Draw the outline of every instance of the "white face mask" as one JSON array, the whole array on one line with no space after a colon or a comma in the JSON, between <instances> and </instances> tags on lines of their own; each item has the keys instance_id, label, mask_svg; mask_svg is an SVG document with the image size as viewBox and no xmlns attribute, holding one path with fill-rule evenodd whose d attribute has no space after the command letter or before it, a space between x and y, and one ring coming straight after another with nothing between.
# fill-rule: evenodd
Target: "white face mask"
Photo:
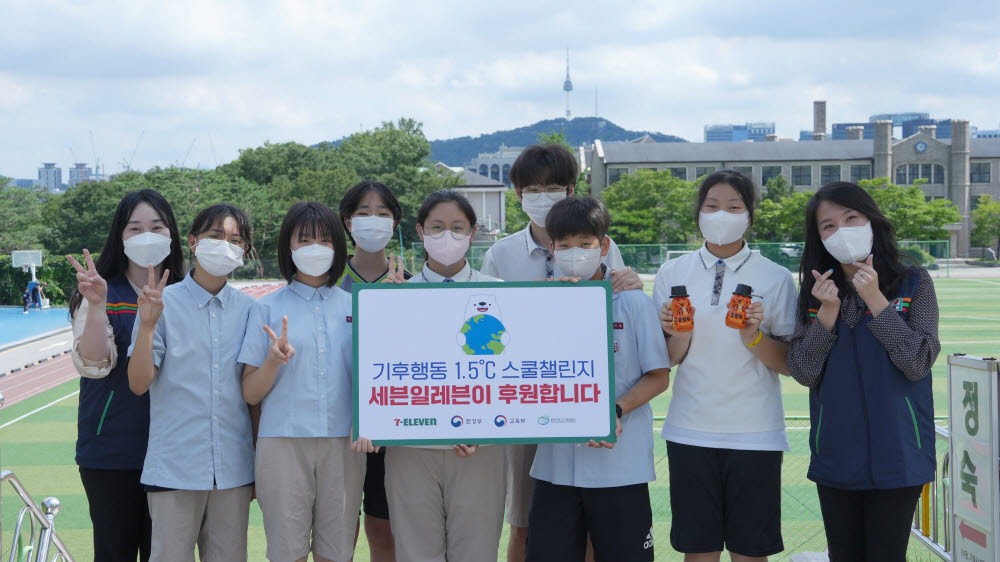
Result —
<instances>
[{"instance_id":1,"label":"white face mask","mask_svg":"<svg viewBox=\"0 0 1000 562\"><path fill-rule=\"evenodd\" d=\"M559 201L566 198L567 194L562 191L555 200L546 194L541 194L534 200L530 200L524 196L522 199L522 209L535 224L544 228L547 215L552 206Z\"/></svg>"},{"instance_id":2,"label":"white face mask","mask_svg":"<svg viewBox=\"0 0 1000 562\"><path fill-rule=\"evenodd\" d=\"M424 247L428 255L443 266L449 266L459 262L465 256L471 241L469 235L462 236L454 234L451 230L443 232L437 239L426 234L423 239Z\"/></svg>"},{"instance_id":3,"label":"white face mask","mask_svg":"<svg viewBox=\"0 0 1000 562\"><path fill-rule=\"evenodd\" d=\"M749 224L749 213L745 211L739 215L720 210L712 213L701 212L698 221L701 232L707 241L720 246L732 243L742 238Z\"/></svg>"},{"instance_id":4,"label":"white face mask","mask_svg":"<svg viewBox=\"0 0 1000 562\"><path fill-rule=\"evenodd\" d=\"M373 253L383 250L393 234L393 219L387 217L373 216L360 216L351 219L351 235L356 245L366 252Z\"/></svg>"},{"instance_id":5,"label":"white face mask","mask_svg":"<svg viewBox=\"0 0 1000 562\"><path fill-rule=\"evenodd\" d=\"M307 275L319 277L328 272L334 260L334 250L326 246L319 244L311 244L292 251L292 261L298 270Z\"/></svg>"},{"instance_id":6,"label":"white face mask","mask_svg":"<svg viewBox=\"0 0 1000 562\"><path fill-rule=\"evenodd\" d=\"M199 241L195 248L195 254L199 266L211 275L219 277L227 276L237 268L243 265L242 257L244 253L243 249L224 240L204 238Z\"/></svg>"},{"instance_id":7,"label":"white face mask","mask_svg":"<svg viewBox=\"0 0 1000 562\"><path fill-rule=\"evenodd\" d=\"M590 279L595 273L600 266L601 260L601 248L584 249L586 248L573 247L565 250L557 250L553 253L560 273L585 280Z\"/></svg>"},{"instance_id":8,"label":"white face mask","mask_svg":"<svg viewBox=\"0 0 1000 562\"><path fill-rule=\"evenodd\" d=\"M150 265L157 266L171 253L171 237L151 232L145 232L124 240L124 252L129 259L137 265L144 268Z\"/></svg>"},{"instance_id":9,"label":"white face mask","mask_svg":"<svg viewBox=\"0 0 1000 562\"><path fill-rule=\"evenodd\" d=\"M834 234L823 240L824 247L839 263L846 264L862 261L871 253L873 242L873 232L870 223L857 227L841 227Z\"/></svg>"}]
</instances>

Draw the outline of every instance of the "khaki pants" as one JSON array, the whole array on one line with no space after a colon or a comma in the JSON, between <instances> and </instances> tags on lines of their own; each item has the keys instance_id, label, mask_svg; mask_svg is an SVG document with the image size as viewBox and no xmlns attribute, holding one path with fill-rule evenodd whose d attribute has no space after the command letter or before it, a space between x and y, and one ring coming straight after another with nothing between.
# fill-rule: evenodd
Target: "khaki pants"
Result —
<instances>
[{"instance_id":1,"label":"khaki pants","mask_svg":"<svg viewBox=\"0 0 1000 562\"><path fill-rule=\"evenodd\" d=\"M525 445L507 445L507 464L506 521L512 526L525 528L529 527L529 514L531 506L534 483L530 473L537 447L534 443Z\"/></svg>"},{"instance_id":2,"label":"khaki pants","mask_svg":"<svg viewBox=\"0 0 1000 562\"><path fill-rule=\"evenodd\" d=\"M275 561L293 561L307 556L310 551L321 557L339 562L350 560L354 551L354 538L361 502L367 455L351 451L349 438L312 438L260 437L257 444L255 467L258 502L262 510L268 558Z\"/></svg>"},{"instance_id":3,"label":"khaki pants","mask_svg":"<svg viewBox=\"0 0 1000 562\"><path fill-rule=\"evenodd\" d=\"M386 487L397 557L400 562L494 562L497 558L504 511L506 460L505 446L481 446L472 457L459 459L451 449L430 449L398 446L388 448L386 459Z\"/></svg>"},{"instance_id":4,"label":"khaki pants","mask_svg":"<svg viewBox=\"0 0 1000 562\"><path fill-rule=\"evenodd\" d=\"M151 554L149 559L154 562L193 562L196 543L200 560L204 562L247 562L247 536L251 485L228 489L205 491L177 490L146 493L152 522Z\"/></svg>"}]
</instances>

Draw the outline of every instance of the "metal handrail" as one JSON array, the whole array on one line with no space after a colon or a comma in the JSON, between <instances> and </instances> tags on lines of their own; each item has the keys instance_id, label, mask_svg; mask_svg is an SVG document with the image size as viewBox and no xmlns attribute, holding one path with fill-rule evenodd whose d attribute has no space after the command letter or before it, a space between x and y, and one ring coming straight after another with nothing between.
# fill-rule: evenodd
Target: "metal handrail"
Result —
<instances>
[{"instance_id":1,"label":"metal handrail","mask_svg":"<svg viewBox=\"0 0 1000 562\"><path fill-rule=\"evenodd\" d=\"M56 553L51 562L62 561L71 562L75 560L61 539L55 531L54 520L61 508L61 504L57 498L53 497L44 498L41 508L35 503L22 484L12 471L4 470L0 472L0 486L5 482L9 482L17 495L26 506L20 511L12 538L9 562L14 562L19 559L16 547L23 524L24 517L28 515L31 532L29 539L31 550L26 562L44 562L48 560L48 554L51 546L55 545ZM35 527L36 523L40 529L36 540ZM0 542L2 542L2 521L0 521ZM0 544L0 553L2 553L2 544Z\"/></svg>"},{"instance_id":2,"label":"metal handrail","mask_svg":"<svg viewBox=\"0 0 1000 562\"><path fill-rule=\"evenodd\" d=\"M949 521L951 508L948 498L949 474L951 452L950 447L950 434L949 429L935 424L935 437L948 445L945 452L940 473L935 469L934 481L925 485L914 513L913 523L911 527L911 535L940 559L951 562L950 543L951 542ZM943 537L940 536L938 526L938 489L940 485L942 497L941 504L943 511ZM943 538L943 542L938 539Z\"/></svg>"}]
</instances>

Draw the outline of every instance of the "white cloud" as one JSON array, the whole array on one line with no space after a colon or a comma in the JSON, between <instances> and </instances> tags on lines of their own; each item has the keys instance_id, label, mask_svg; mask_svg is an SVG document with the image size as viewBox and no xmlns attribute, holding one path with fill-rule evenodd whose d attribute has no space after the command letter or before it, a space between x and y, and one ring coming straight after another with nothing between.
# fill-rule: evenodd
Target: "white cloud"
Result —
<instances>
[{"instance_id":1,"label":"white cloud","mask_svg":"<svg viewBox=\"0 0 1000 562\"><path fill-rule=\"evenodd\" d=\"M700 141L704 123L775 120L780 136L797 138L798 130L812 128L811 100L828 100L828 123L865 120L872 112L924 110L939 118L962 117L981 127L997 126L996 94L1000 80L1000 41L992 31L1000 20L996 5L971 15L927 1L865 6L864 19L849 5L818 6L776 1L756 4L643 1L622 4L593 0L569 4L519 1L491 5L453 0L420 3L307 0L233 2L182 0L169 3L22 1L4 3L5 32L0 40L0 119L8 133L0 138L0 174L32 177L41 161L70 162L68 147L91 161L88 130L93 130L99 154L112 172L131 154L140 131L146 131L132 166L142 168L179 162L196 138L188 163L206 166L235 157L239 148L257 146L267 140L312 143L336 138L405 115L421 120L429 138L447 138L515 127L563 114L566 46L571 49L574 114L592 114L595 87L599 89L601 115L627 128L660 131Z\"/></svg>"}]
</instances>

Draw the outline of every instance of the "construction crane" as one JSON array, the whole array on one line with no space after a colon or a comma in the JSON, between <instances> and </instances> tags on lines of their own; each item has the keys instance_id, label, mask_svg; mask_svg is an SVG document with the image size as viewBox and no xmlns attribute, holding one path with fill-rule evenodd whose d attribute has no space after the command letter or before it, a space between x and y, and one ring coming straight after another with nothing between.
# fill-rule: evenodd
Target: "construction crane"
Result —
<instances>
[{"instance_id":1,"label":"construction crane","mask_svg":"<svg viewBox=\"0 0 1000 562\"><path fill-rule=\"evenodd\" d=\"M124 167L125 171L131 171L131 165L133 161L140 143L144 135L144 130L142 130L136 143L129 159L124 161Z\"/></svg>"},{"instance_id":2,"label":"construction crane","mask_svg":"<svg viewBox=\"0 0 1000 562\"><path fill-rule=\"evenodd\" d=\"M183 169L187 159L191 152L195 144L197 139L195 138L194 138L189 146L179 167L179 168Z\"/></svg>"},{"instance_id":3,"label":"construction crane","mask_svg":"<svg viewBox=\"0 0 1000 562\"><path fill-rule=\"evenodd\" d=\"M90 142L94 159L94 172L97 174L101 174L99 162L96 151L93 134L92 130L89 130Z\"/></svg>"}]
</instances>

